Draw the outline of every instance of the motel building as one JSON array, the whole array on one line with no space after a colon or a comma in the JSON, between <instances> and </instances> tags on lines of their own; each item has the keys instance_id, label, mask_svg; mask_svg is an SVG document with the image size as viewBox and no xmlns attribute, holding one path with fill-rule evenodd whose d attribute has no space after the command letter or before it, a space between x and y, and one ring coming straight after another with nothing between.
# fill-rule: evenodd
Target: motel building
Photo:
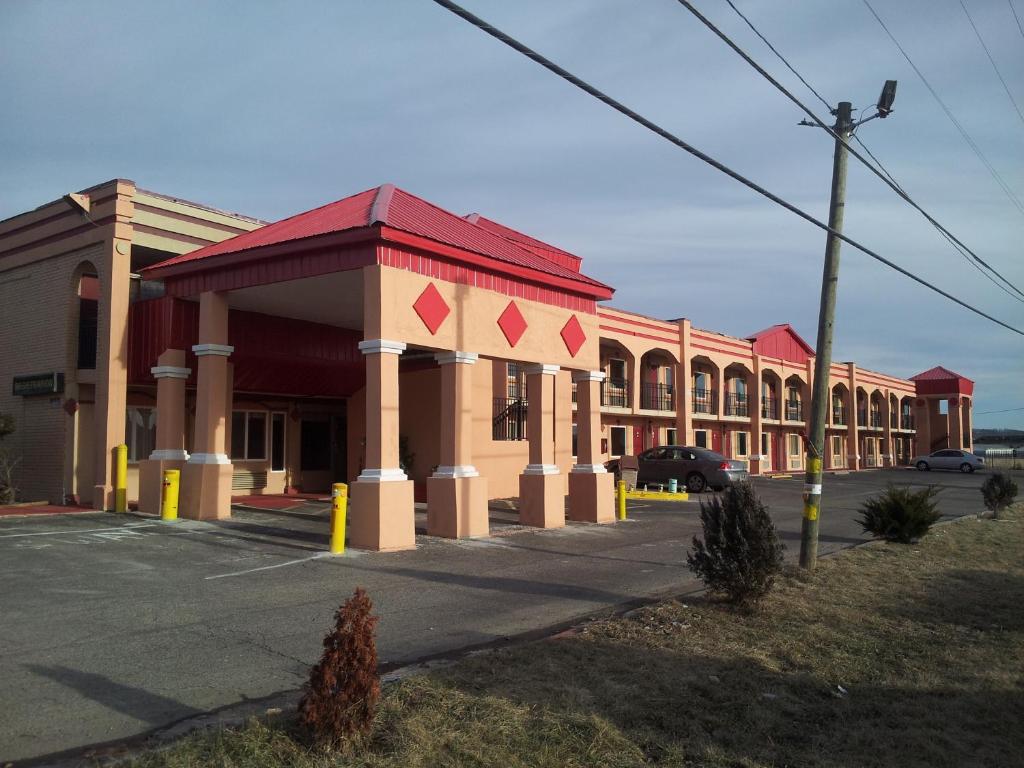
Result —
<instances>
[{"instance_id":1,"label":"motel building","mask_svg":"<svg viewBox=\"0 0 1024 768\"><path fill-rule=\"evenodd\" d=\"M377 551L414 547L414 504L427 503L428 535L468 537L488 534L488 499L518 497L521 523L542 527L613 520L613 481L602 462L662 445L699 445L747 462L752 474L802 471L815 351L787 324L774 325L742 339L695 327L689 319L659 320L607 305L614 289L582 273L581 258L476 214L461 217L387 184L271 224L141 189L130 181L114 179L0 222L0 411L14 415L17 431L4 441L21 458L16 478L21 498L113 509L116 445L128 444L130 498L142 512L159 512L162 470L181 469L180 515L198 519L227 518L233 495L327 492L333 482L350 482L350 546ZM833 364L825 468L849 470L905 465L913 455L947 447L970 449L973 382L940 366L907 379L845 363Z\"/></svg>"}]
</instances>

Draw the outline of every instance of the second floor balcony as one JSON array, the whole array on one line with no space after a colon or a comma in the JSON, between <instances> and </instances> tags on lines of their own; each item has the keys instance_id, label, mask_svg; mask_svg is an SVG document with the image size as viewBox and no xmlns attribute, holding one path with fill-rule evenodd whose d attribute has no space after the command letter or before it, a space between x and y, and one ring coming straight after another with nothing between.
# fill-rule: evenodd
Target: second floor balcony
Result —
<instances>
[{"instance_id":1,"label":"second floor balcony","mask_svg":"<svg viewBox=\"0 0 1024 768\"><path fill-rule=\"evenodd\" d=\"M846 410L844 405L834 403L832 407L832 424L839 426L845 426L847 423L846 414Z\"/></svg>"},{"instance_id":2,"label":"second floor balcony","mask_svg":"<svg viewBox=\"0 0 1024 768\"><path fill-rule=\"evenodd\" d=\"M646 410L669 411L675 410L675 405L674 386L667 384L646 382L642 384L641 395L641 408Z\"/></svg>"},{"instance_id":3,"label":"second floor balcony","mask_svg":"<svg viewBox=\"0 0 1024 768\"><path fill-rule=\"evenodd\" d=\"M779 417L779 404L777 398L770 396L762 396L761 401L761 417L765 419L777 420Z\"/></svg>"},{"instance_id":4,"label":"second floor balcony","mask_svg":"<svg viewBox=\"0 0 1024 768\"><path fill-rule=\"evenodd\" d=\"M749 417L749 408L747 395L742 393L726 393L725 416L742 417Z\"/></svg>"},{"instance_id":5,"label":"second floor balcony","mask_svg":"<svg viewBox=\"0 0 1024 768\"><path fill-rule=\"evenodd\" d=\"M703 414L709 414L713 415L717 413L717 404L714 391L709 389L692 389L692 409L694 413Z\"/></svg>"},{"instance_id":6,"label":"second floor balcony","mask_svg":"<svg viewBox=\"0 0 1024 768\"><path fill-rule=\"evenodd\" d=\"M915 421L913 416L909 414L903 414L901 418L900 428L906 430L916 430Z\"/></svg>"},{"instance_id":7,"label":"second floor balcony","mask_svg":"<svg viewBox=\"0 0 1024 768\"><path fill-rule=\"evenodd\" d=\"M631 408L630 387L631 382L627 379L609 378L601 383L601 405L609 407L626 408Z\"/></svg>"},{"instance_id":8,"label":"second floor balcony","mask_svg":"<svg viewBox=\"0 0 1024 768\"><path fill-rule=\"evenodd\" d=\"M802 406L802 402L799 400L788 400L785 405L785 419L788 421L804 421Z\"/></svg>"}]
</instances>

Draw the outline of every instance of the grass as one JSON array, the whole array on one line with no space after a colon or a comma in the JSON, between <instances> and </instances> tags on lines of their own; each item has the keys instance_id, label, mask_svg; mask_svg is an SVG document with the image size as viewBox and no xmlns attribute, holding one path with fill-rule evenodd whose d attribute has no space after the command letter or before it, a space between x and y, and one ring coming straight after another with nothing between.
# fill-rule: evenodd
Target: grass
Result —
<instances>
[{"instance_id":1,"label":"grass","mask_svg":"<svg viewBox=\"0 0 1024 768\"><path fill-rule=\"evenodd\" d=\"M711 600L667 601L622 617L593 621L572 635L481 654L430 674L411 677L386 689L372 735L348 755L309 750L293 737L288 720L270 725L255 720L243 728L200 735L132 760L133 768L392 766L406 768L442 766L769 766L1019 766L1024 745L1024 517L1020 505L1002 520L967 520L933 529L918 545L872 544L823 561L813 575L789 574L756 612L738 612Z\"/></svg>"}]
</instances>

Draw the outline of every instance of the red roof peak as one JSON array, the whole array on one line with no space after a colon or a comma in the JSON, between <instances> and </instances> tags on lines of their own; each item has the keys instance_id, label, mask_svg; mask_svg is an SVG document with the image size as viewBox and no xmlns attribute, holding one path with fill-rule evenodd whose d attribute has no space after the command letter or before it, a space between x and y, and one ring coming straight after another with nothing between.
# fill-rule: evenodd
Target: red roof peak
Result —
<instances>
[{"instance_id":1,"label":"red roof peak","mask_svg":"<svg viewBox=\"0 0 1024 768\"><path fill-rule=\"evenodd\" d=\"M760 354L767 354L771 356L785 357L789 359L798 358L797 362L802 362L808 357L815 356L815 350L793 328L789 323L781 323L770 326L747 337L746 340L753 342L756 351ZM785 355L786 345L768 344L768 340L781 334L785 335L800 352L795 355Z\"/></svg>"},{"instance_id":2,"label":"red roof peak","mask_svg":"<svg viewBox=\"0 0 1024 768\"><path fill-rule=\"evenodd\" d=\"M369 230L374 227L385 227L493 259L498 270L504 264L571 281L585 294L600 298L611 298L612 288L579 272L580 258L478 216L475 221L458 216L391 184L385 184L340 200L170 259L144 270L155 277L169 274L168 269L185 266L199 268L200 260L251 251L253 260L261 258L259 248L352 230Z\"/></svg>"},{"instance_id":3,"label":"red roof peak","mask_svg":"<svg viewBox=\"0 0 1024 768\"><path fill-rule=\"evenodd\" d=\"M910 381L926 381L963 379L969 381L967 378L942 366L935 366L935 367L911 377Z\"/></svg>"}]
</instances>

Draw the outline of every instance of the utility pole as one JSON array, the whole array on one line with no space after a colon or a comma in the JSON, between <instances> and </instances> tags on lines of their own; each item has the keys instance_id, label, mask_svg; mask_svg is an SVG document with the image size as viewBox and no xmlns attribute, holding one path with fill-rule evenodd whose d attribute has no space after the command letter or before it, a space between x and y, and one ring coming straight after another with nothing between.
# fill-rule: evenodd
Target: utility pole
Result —
<instances>
[{"instance_id":1,"label":"utility pole","mask_svg":"<svg viewBox=\"0 0 1024 768\"><path fill-rule=\"evenodd\" d=\"M839 102L836 114L837 119L834 130L838 137L835 141L830 205L828 225L834 231L828 233L822 281L809 429L809 447L805 478L800 558L800 567L810 570L814 568L817 560L818 536L827 414L830 397L830 375L834 318L839 269L841 240L833 233L842 231L844 215L847 168L847 151L846 142L852 134L852 102Z\"/></svg>"},{"instance_id":2,"label":"utility pole","mask_svg":"<svg viewBox=\"0 0 1024 768\"><path fill-rule=\"evenodd\" d=\"M831 230L827 236L820 301L814 374L808 435L808 452L803 499L803 513L800 556L800 567L813 571L817 558L819 521L821 506L827 415L831 397L830 376L834 319L840 257L841 239L835 234L842 232L844 215L847 166L847 144L857 126L877 117L885 118L891 113L897 82L890 80L885 83L877 104L877 113L854 124L852 117L852 103L840 102L835 112L836 120L833 130L836 135L834 154L829 217L828 224Z\"/></svg>"}]
</instances>

